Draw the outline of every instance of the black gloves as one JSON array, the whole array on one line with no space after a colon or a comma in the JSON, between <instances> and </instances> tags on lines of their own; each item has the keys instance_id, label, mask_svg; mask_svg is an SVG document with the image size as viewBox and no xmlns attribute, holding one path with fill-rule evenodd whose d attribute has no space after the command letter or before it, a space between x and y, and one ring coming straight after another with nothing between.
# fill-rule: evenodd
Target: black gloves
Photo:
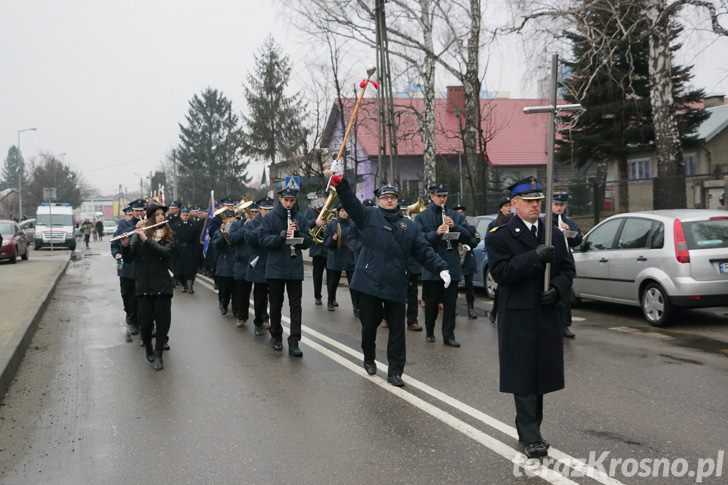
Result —
<instances>
[{"instance_id":1,"label":"black gloves","mask_svg":"<svg viewBox=\"0 0 728 485\"><path fill-rule=\"evenodd\" d=\"M541 305L552 305L556 304L559 300L559 295L554 287L550 287L549 289L541 293L539 300Z\"/></svg>"},{"instance_id":2,"label":"black gloves","mask_svg":"<svg viewBox=\"0 0 728 485\"><path fill-rule=\"evenodd\" d=\"M546 264L547 263L552 263L555 261L556 255L555 247L551 245L548 246L540 245L535 250L540 259L542 263Z\"/></svg>"}]
</instances>

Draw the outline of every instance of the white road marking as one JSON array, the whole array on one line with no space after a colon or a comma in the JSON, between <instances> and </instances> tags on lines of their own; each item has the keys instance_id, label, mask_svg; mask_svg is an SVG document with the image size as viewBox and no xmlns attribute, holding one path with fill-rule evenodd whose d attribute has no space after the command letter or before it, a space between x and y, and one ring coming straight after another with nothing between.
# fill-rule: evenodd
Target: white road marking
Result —
<instances>
[{"instance_id":1,"label":"white road marking","mask_svg":"<svg viewBox=\"0 0 728 485\"><path fill-rule=\"evenodd\" d=\"M572 317L572 321L574 321L581 322L586 320L587 319L583 317L573 316Z\"/></svg>"},{"instance_id":2,"label":"white road marking","mask_svg":"<svg viewBox=\"0 0 728 485\"><path fill-rule=\"evenodd\" d=\"M553 470L540 466L532 467L533 460L528 461L524 454L500 441L494 437L475 428L442 409L427 402L403 389L392 386L381 377L368 375L361 365L356 364L312 340L302 336L302 342L318 352L411 404L471 438L522 468L528 467L529 472L551 483L566 484L577 483ZM516 429L406 374L407 384L501 432L515 439L519 438ZM588 477L605 485L624 485L620 481L608 476L600 470L555 448L551 447L548 452L550 456ZM302 325L302 331L321 341L326 343L359 360L363 361L363 354L309 327ZM388 366L377 361L377 368L387 372ZM203 285L214 292L214 286L203 282ZM282 314L282 320L290 324L290 318ZM289 334L289 329L283 325L285 333Z\"/></svg>"}]
</instances>

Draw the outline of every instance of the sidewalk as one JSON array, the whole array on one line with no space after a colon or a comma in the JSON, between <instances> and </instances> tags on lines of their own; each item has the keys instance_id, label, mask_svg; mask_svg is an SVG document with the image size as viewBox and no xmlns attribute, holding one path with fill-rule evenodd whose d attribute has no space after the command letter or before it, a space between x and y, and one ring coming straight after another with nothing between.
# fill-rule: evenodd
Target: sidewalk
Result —
<instances>
[{"instance_id":1,"label":"sidewalk","mask_svg":"<svg viewBox=\"0 0 728 485\"><path fill-rule=\"evenodd\" d=\"M17 264L10 264L6 262L0 262L0 401L1 401L15 374L38 323L60 277L64 273L70 258L71 252L67 250L50 251L46 250L36 251L31 249L29 259L25 261L18 260Z\"/></svg>"}]
</instances>

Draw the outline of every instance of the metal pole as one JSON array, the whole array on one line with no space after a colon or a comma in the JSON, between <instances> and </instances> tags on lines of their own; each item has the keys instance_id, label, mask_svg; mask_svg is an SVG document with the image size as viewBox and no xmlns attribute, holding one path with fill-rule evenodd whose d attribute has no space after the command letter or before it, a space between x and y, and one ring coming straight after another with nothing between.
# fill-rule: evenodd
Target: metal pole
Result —
<instances>
[{"instance_id":1,"label":"metal pole","mask_svg":"<svg viewBox=\"0 0 728 485\"><path fill-rule=\"evenodd\" d=\"M554 156L554 143L556 112L556 100L558 84L558 54L552 55L550 97L550 105L555 108L549 111L548 132L548 140L546 188L545 229L545 245L551 245L553 228L552 225L552 207ZM550 289L551 264L547 263L545 268L544 279L544 290Z\"/></svg>"},{"instance_id":2,"label":"metal pole","mask_svg":"<svg viewBox=\"0 0 728 485\"><path fill-rule=\"evenodd\" d=\"M463 189L462 163L462 155L459 151L458 153L459 175L459 204L462 205Z\"/></svg>"},{"instance_id":3,"label":"metal pole","mask_svg":"<svg viewBox=\"0 0 728 485\"><path fill-rule=\"evenodd\" d=\"M53 229L52 207L51 196L50 191L49 189L48 198L49 209L50 227L50 243L51 241L50 249L52 253L54 250Z\"/></svg>"}]
</instances>

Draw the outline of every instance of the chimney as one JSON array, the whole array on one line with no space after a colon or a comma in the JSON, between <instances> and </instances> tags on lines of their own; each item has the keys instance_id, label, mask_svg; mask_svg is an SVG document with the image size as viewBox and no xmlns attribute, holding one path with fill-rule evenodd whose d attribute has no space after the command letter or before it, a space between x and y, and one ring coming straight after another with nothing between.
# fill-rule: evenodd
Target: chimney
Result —
<instances>
[{"instance_id":1,"label":"chimney","mask_svg":"<svg viewBox=\"0 0 728 485\"><path fill-rule=\"evenodd\" d=\"M461 114L464 110L464 86L447 86L447 112L450 113Z\"/></svg>"},{"instance_id":2,"label":"chimney","mask_svg":"<svg viewBox=\"0 0 728 485\"><path fill-rule=\"evenodd\" d=\"M704 108L710 108L718 106L723 106L725 103L725 95L721 94L713 94L709 95L706 95L704 99Z\"/></svg>"}]
</instances>

